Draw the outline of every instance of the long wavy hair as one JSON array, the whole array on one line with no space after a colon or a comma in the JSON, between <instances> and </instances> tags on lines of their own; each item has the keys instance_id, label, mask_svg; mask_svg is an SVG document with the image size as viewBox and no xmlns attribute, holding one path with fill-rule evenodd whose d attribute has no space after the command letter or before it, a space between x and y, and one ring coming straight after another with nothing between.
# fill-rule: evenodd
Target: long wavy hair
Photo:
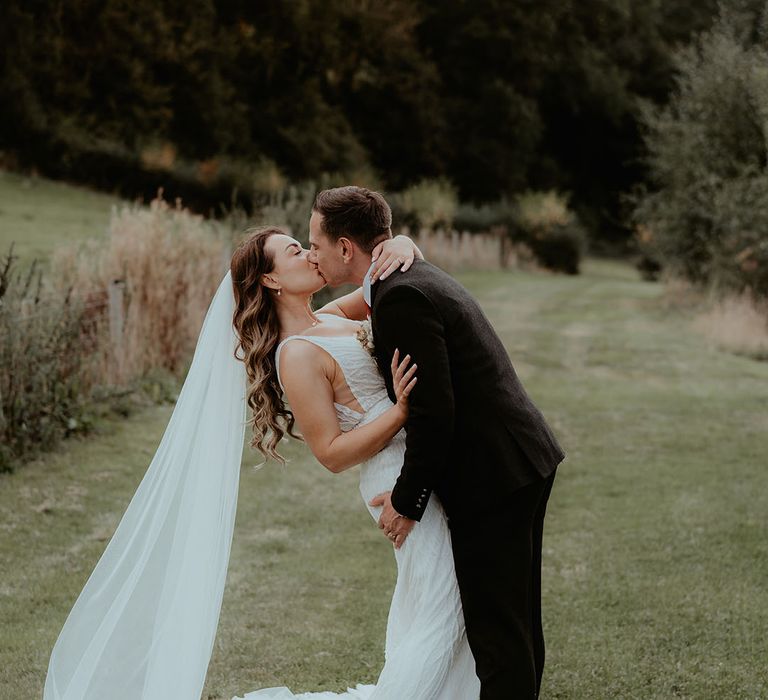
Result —
<instances>
[{"instance_id":1,"label":"long wavy hair","mask_svg":"<svg viewBox=\"0 0 768 700\"><path fill-rule=\"evenodd\" d=\"M248 228L244 233L246 237L233 253L230 266L235 300L233 324L240 341L234 355L245 363L248 379L247 402L252 412L248 422L252 427L251 447L258 449L266 458L272 458L285 465L285 460L275 448L286 433L298 439L303 438L294 432L295 420L293 414L285 405L277 376L275 353L279 340L280 327L272 291L261 283L262 276L274 270L274 260L264 246L270 236L287 232L275 227Z\"/></svg>"}]
</instances>

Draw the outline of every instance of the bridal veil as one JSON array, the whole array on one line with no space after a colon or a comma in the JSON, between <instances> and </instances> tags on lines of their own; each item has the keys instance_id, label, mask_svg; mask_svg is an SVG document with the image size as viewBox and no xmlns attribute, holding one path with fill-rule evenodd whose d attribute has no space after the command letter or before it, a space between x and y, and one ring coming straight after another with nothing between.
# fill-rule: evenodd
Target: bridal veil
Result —
<instances>
[{"instance_id":1,"label":"bridal veil","mask_svg":"<svg viewBox=\"0 0 768 700\"><path fill-rule=\"evenodd\" d=\"M74 605L53 648L44 689L44 700L193 700L200 699L217 629L233 534L245 425L246 374L244 364L233 356L238 340L232 324L235 301L229 271L219 286L206 315L188 375L159 446L113 536Z\"/></svg>"}]
</instances>

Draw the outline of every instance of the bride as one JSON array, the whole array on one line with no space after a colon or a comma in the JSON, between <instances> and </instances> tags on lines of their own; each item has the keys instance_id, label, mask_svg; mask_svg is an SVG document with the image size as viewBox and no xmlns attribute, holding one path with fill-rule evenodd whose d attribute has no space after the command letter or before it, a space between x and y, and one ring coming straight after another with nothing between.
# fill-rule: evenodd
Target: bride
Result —
<instances>
[{"instance_id":1,"label":"bride","mask_svg":"<svg viewBox=\"0 0 768 700\"><path fill-rule=\"evenodd\" d=\"M397 404L390 400L375 361L366 346L372 344L357 319L364 319L367 309L360 289L312 313L309 298L326 283L296 241L270 228L251 235L234 254L231 267L236 301L234 324L241 341L251 386L248 399L253 411L254 446L272 455L282 430L276 418L286 413L281 398L282 388L291 408L288 426L295 418L310 449L325 467L336 474L360 463L360 492L376 522L382 507L372 504L380 493L391 490L401 470L405 448L404 426L407 415L407 397L416 380L416 365L406 369L409 357L391 360ZM311 693L294 696L286 689L268 689L246 694L245 700L296 698L374 698L378 700L469 700L479 697L479 685L465 633L447 522L439 502L433 495L423 517L404 542L394 541L398 575L388 619L384 666L375 686L358 686L342 696L331 693Z\"/></svg>"},{"instance_id":2,"label":"bride","mask_svg":"<svg viewBox=\"0 0 768 700\"><path fill-rule=\"evenodd\" d=\"M247 402L251 410L252 444L266 456L281 460L277 447L281 438L298 424L304 439L321 464L336 474L360 463L360 491L374 520L380 516L377 495L392 488L402 465L407 398L417 378L407 358L393 357L392 366L397 402L391 402L370 350L372 345L362 290L353 292L313 312L310 298L326 283L298 242L277 228L254 230L239 247L206 315L190 369L159 448L105 551L78 598L52 650L43 700L123 699L128 700L197 700L201 693L217 627L232 537ZM479 697L480 685L466 637L447 524L440 503L432 495L424 515L405 541L393 541L398 574L387 623L384 666L375 685L358 685L342 694L327 692L293 695L286 687L247 691L244 700L363 698L375 700L471 700ZM403 272L418 251L407 239L386 241L377 270L387 275L404 259Z\"/></svg>"}]
</instances>

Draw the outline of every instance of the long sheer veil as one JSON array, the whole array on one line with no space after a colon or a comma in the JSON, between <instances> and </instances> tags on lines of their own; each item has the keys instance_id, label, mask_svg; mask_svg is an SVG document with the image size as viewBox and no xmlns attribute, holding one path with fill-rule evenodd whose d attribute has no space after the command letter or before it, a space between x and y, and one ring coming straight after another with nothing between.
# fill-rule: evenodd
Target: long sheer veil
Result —
<instances>
[{"instance_id":1,"label":"long sheer veil","mask_svg":"<svg viewBox=\"0 0 768 700\"><path fill-rule=\"evenodd\" d=\"M217 629L233 533L245 426L246 374L244 364L233 356L237 339L232 323L235 301L229 271L219 286L206 315L190 369L158 449L108 545L76 601L52 650L44 691L44 700L197 700L201 695Z\"/></svg>"}]
</instances>

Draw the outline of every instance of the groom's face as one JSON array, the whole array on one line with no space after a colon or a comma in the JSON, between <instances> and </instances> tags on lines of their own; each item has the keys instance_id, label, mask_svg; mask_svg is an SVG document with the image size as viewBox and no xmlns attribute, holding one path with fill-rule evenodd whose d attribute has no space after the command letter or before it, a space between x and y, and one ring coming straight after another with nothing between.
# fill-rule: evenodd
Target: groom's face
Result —
<instances>
[{"instance_id":1,"label":"groom's face","mask_svg":"<svg viewBox=\"0 0 768 700\"><path fill-rule=\"evenodd\" d=\"M344 259L345 247L342 241L334 241L323 232L321 226L323 215L313 210L309 224L309 238L310 250L308 258L309 262L317 266L318 270L329 286L334 287L350 282L350 270Z\"/></svg>"}]
</instances>

